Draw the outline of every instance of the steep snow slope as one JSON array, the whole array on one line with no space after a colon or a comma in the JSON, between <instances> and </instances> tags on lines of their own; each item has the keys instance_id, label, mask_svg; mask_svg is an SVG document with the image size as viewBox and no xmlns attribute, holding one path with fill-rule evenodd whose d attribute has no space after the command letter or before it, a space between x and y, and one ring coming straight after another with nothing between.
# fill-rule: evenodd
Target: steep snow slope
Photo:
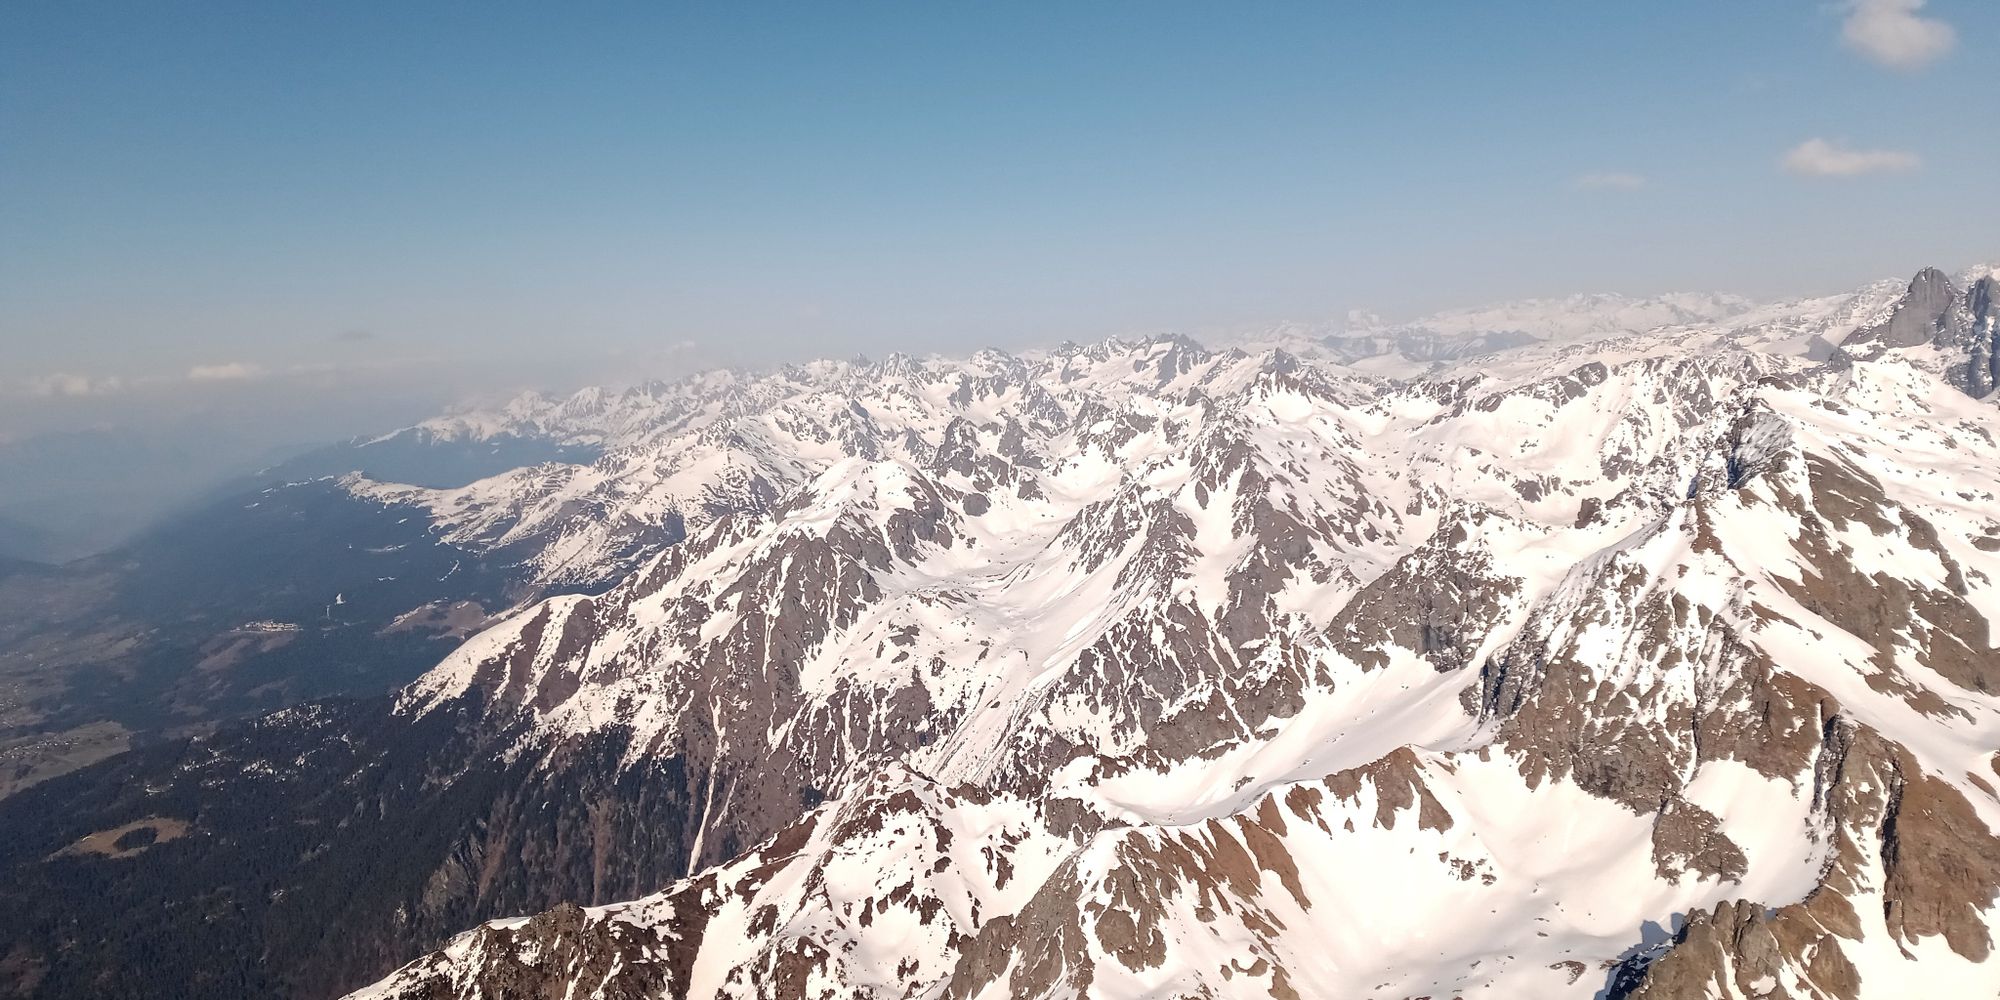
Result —
<instances>
[{"instance_id":1,"label":"steep snow slope","mask_svg":"<svg viewBox=\"0 0 2000 1000\"><path fill-rule=\"evenodd\" d=\"M636 568L608 593L541 603L476 638L402 695L400 711L421 718L475 697L521 720L506 754L528 760L613 732L631 760L678 759L699 809L690 854L707 869L636 902L481 926L359 996L1405 997L1993 995L2000 987L1989 927L2000 882L2000 661L1990 623L2000 611L2000 412L1965 379L1991 339L1990 282L1966 289L1928 273L1904 291L1883 287L1637 335L1536 343L1426 378L1387 381L1281 351L1212 351L1173 337L1013 357L812 365L761 378L725 374L660 392L673 416L587 469L421 496L477 538L556 530L548 570L628 562ZM621 524L662 523L670 511L688 534L664 553L623 556Z\"/></svg>"}]
</instances>

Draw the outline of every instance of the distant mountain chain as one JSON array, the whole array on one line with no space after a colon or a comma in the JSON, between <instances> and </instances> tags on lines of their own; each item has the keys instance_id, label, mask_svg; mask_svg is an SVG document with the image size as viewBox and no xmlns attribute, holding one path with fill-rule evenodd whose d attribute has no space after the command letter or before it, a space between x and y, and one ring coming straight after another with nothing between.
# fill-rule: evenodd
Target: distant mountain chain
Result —
<instances>
[{"instance_id":1,"label":"distant mountain chain","mask_svg":"<svg viewBox=\"0 0 2000 1000\"><path fill-rule=\"evenodd\" d=\"M438 419L372 444L519 441L574 452L463 484L410 485L352 473L334 483L355 500L429 517L438 544L510 571L533 592L388 701L291 709L179 749L106 762L0 802L1 863L27 882L0 909L87 879L115 924L190 870L221 872L205 933L266 937L247 972L191 971L167 994L225 981L312 996L355 987L368 1000L534 997L1577 997L1868 998L1999 995L2000 820L2000 279L1984 268L1772 305L1719 296L1584 297L1446 314L1412 325L1121 340L1022 354L831 361L544 398ZM80 931L33 915L0 919L1 985L95 983ZM119 858L91 854L86 834L147 822L177 838ZM315 912L342 930L291 952L272 942ZM93 930L156 955L172 930ZM65 799L89 804L72 820L26 819ZM351 886L364 857L400 882Z\"/></svg>"},{"instance_id":2,"label":"distant mountain chain","mask_svg":"<svg viewBox=\"0 0 2000 1000\"><path fill-rule=\"evenodd\" d=\"M1137 351L1163 340L1205 350L1183 336L1108 341L1086 348L1074 344L1017 357L993 349L962 363L897 355L881 363L821 361L764 372L723 370L621 390L590 388L561 399L528 392L503 407L449 415L366 443L362 454L410 442L429 445L536 441L609 457L602 462L525 467L455 490L410 490L394 484L410 481L371 474L351 484L358 495L431 506L453 540L524 554L544 581L608 583L689 527L724 513L769 507L779 489L800 485L832 456L824 448L880 449L879 441L789 439L791 429L750 427L743 419L797 395L834 391L864 397L881 374L943 364L941 371L993 363L987 378L1027 374L1062 357ZM1369 318L1330 331L1295 325L1211 335L1206 343L1226 352L1254 355L1277 351L1358 383L1452 378L1523 350L1588 352L1591 342L1640 335L1705 337L1743 349L1827 359L1840 338L1883 317L1904 290L1902 282L1883 281L1854 293L1759 306L1738 296L1680 293L1644 298L1599 293L1449 311L1404 324L1385 324ZM1967 288L1996 269L1982 265L1956 277ZM574 518L584 508L616 516Z\"/></svg>"}]
</instances>

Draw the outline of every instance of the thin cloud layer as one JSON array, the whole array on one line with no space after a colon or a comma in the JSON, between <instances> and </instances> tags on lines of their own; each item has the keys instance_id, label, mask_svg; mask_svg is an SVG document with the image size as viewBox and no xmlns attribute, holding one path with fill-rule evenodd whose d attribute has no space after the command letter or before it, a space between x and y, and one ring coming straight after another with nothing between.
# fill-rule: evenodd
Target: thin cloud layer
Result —
<instances>
[{"instance_id":1,"label":"thin cloud layer","mask_svg":"<svg viewBox=\"0 0 2000 1000\"><path fill-rule=\"evenodd\" d=\"M272 373L261 365L244 362L227 362L218 364L196 365L179 375L155 374L103 374L95 375L59 372L27 376L12 384L0 382L0 395L15 393L35 398L50 399L101 397L160 389L182 384L203 383L245 382L264 378Z\"/></svg>"},{"instance_id":2,"label":"thin cloud layer","mask_svg":"<svg viewBox=\"0 0 2000 1000\"><path fill-rule=\"evenodd\" d=\"M1916 154L1905 151L1878 149L1856 149L1820 138L1813 138L1802 143L1785 154L1781 162L1783 169L1796 175L1818 177L1851 177L1871 174L1907 172L1919 167L1922 161Z\"/></svg>"},{"instance_id":3,"label":"thin cloud layer","mask_svg":"<svg viewBox=\"0 0 2000 1000\"><path fill-rule=\"evenodd\" d=\"M1948 54L1956 44L1956 30L1941 20L1920 15L1926 0L1854 0L1843 24L1843 40L1848 47L1878 65L1904 72L1919 70Z\"/></svg>"},{"instance_id":4,"label":"thin cloud layer","mask_svg":"<svg viewBox=\"0 0 2000 1000\"><path fill-rule=\"evenodd\" d=\"M125 388L125 380L116 376L94 376L65 373L52 373L47 375L31 376L23 381L28 395L41 398L99 396L118 392Z\"/></svg>"},{"instance_id":5,"label":"thin cloud layer","mask_svg":"<svg viewBox=\"0 0 2000 1000\"><path fill-rule=\"evenodd\" d=\"M213 365L197 365L188 370L187 377L189 381L241 381L260 377L266 373L261 366L243 362L230 362Z\"/></svg>"}]
</instances>

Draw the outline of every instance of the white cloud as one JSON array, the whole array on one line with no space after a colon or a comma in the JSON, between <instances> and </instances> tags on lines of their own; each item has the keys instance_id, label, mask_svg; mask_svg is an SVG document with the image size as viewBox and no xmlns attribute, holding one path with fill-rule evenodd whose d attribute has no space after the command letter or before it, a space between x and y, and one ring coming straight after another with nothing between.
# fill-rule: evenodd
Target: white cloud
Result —
<instances>
[{"instance_id":1,"label":"white cloud","mask_svg":"<svg viewBox=\"0 0 2000 1000\"><path fill-rule=\"evenodd\" d=\"M1875 63L1895 70L1912 71L1923 68L1949 52L1956 44L1956 31L1939 19L1920 16L1926 0L1852 0L1843 28L1843 39L1848 46Z\"/></svg>"},{"instance_id":2,"label":"white cloud","mask_svg":"<svg viewBox=\"0 0 2000 1000\"><path fill-rule=\"evenodd\" d=\"M188 371L187 378L191 381L238 381L259 378L265 373L261 366L240 362L230 362L221 364L195 366Z\"/></svg>"},{"instance_id":3,"label":"white cloud","mask_svg":"<svg viewBox=\"0 0 2000 1000\"><path fill-rule=\"evenodd\" d=\"M1848 177L1874 173L1905 172L1916 169L1922 163L1917 155L1906 151L1850 148L1818 137L1802 143L1785 154L1781 162L1783 169L1794 174L1822 177Z\"/></svg>"},{"instance_id":4,"label":"white cloud","mask_svg":"<svg viewBox=\"0 0 2000 1000\"><path fill-rule=\"evenodd\" d=\"M1645 176L1633 173L1632 172L1594 172L1581 175L1576 179L1576 185L1580 188L1602 190L1635 190L1645 187L1649 181Z\"/></svg>"},{"instance_id":5,"label":"white cloud","mask_svg":"<svg viewBox=\"0 0 2000 1000\"><path fill-rule=\"evenodd\" d=\"M63 373L54 373L26 378L26 388L30 395L41 397L80 397L102 395L118 392L125 387L124 380L116 376L92 376Z\"/></svg>"}]
</instances>

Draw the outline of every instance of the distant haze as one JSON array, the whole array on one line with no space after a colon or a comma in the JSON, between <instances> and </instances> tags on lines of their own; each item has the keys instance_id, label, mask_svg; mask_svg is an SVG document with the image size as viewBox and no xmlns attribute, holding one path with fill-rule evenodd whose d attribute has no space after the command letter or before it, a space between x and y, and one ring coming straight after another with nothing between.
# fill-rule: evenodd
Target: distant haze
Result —
<instances>
[{"instance_id":1,"label":"distant haze","mask_svg":"<svg viewBox=\"0 0 2000 1000\"><path fill-rule=\"evenodd\" d=\"M1954 267L1995 256L2000 209L1990 190L2000 142L1984 119L2000 6L1981 0L1761 4L1356 5L736 6L613 4L582 14L557 6L93 5L26 2L0 12L0 474L44 463L80 431L160 450L156 465L109 446L76 450L151 473L109 485L84 474L32 503L93 524L95 506L142 509L290 448L404 424L462 397L671 375L711 363L1021 346L1126 333L1327 321L1358 309L1394 320L1502 299L1587 292L1715 291L1761 298L1836 291L1928 263ZM0 494L0 553L15 508Z\"/></svg>"}]
</instances>

